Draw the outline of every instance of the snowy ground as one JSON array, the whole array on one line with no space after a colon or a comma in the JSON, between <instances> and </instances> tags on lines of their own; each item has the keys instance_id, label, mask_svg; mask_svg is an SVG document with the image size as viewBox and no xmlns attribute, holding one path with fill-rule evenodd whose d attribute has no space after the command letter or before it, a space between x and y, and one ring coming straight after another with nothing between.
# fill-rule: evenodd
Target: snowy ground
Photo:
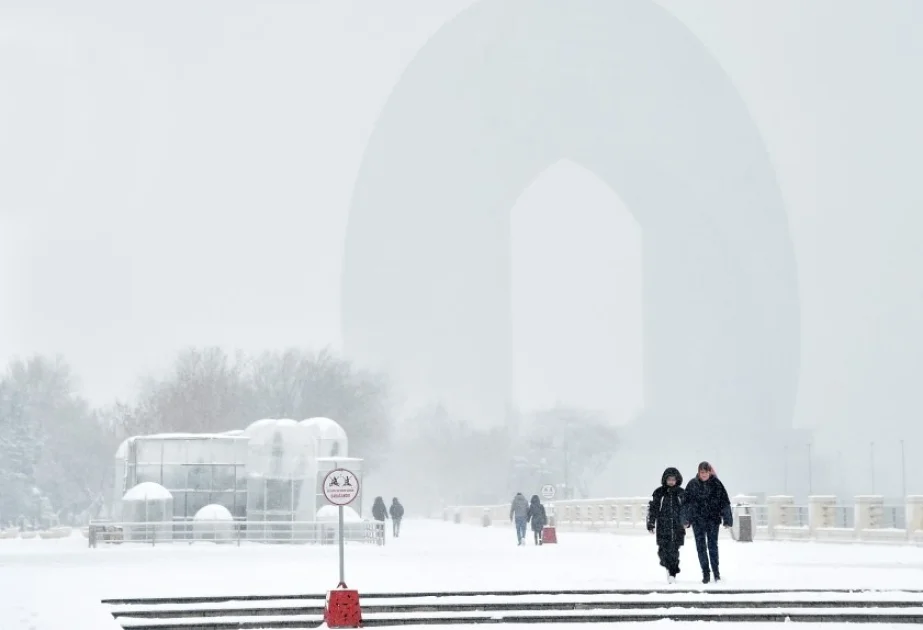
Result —
<instances>
[{"instance_id":1,"label":"snowy ground","mask_svg":"<svg viewBox=\"0 0 923 630\"><path fill-rule=\"evenodd\" d=\"M5 630L110 630L114 625L98 603L103 598L252 594L283 595L321 593L337 585L337 552L335 547L266 545L216 546L208 543L147 546L125 545L88 549L82 536L63 540L0 540L0 629ZM653 537L582 533L561 533L559 546L517 548L512 528L479 528L433 521L408 521L403 525L402 537L382 547L348 545L346 583L364 592L548 589L665 588L665 576L658 564ZM794 588L923 589L923 548L873 545L777 542L735 543L728 538L721 544L723 589ZM679 589L702 588L693 544L683 549Z\"/></svg>"}]
</instances>

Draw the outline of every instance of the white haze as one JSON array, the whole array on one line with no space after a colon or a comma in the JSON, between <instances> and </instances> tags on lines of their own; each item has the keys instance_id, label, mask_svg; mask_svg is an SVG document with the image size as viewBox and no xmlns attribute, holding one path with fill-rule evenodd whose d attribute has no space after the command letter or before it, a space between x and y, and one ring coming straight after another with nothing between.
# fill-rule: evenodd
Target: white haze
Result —
<instances>
[{"instance_id":1,"label":"white haze","mask_svg":"<svg viewBox=\"0 0 923 630\"><path fill-rule=\"evenodd\" d=\"M149 3L0 0L0 348L0 360L35 352L63 354L72 363L93 403L133 395L138 375L165 367L177 350L192 343L256 350L293 345L340 347L340 272L347 211L362 152L380 109L407 63L439 27L470 4L467 0L376 2L166 2ZM799 393L793 426L818 430L818 447L839 462L834 474L856 478L847 491L899 493L899 440L904 439L910 463L923 454L923 189L918 182L923 164L923 6L914 0L765 0L761 2L662 0L713 52L743 96L770 152L788 210L799 275L802 337ZM641 229L615 192L579 166L565 161L548 170L522 194L513 209L514 402L525 410L562 402L605 411L621 425L641 411ZM803 443L790 455L791 476L805 476ZM907 490L923 492L913 474ZM573 312L590 313L574 326ZM874 468L877 488L865 481Z\"/></svg>"}]
</instances>

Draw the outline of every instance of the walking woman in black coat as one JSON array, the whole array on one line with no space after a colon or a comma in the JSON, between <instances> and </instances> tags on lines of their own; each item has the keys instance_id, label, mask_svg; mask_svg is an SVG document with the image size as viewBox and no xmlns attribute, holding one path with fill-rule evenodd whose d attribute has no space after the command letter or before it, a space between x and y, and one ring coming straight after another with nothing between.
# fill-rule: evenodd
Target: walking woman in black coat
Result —
<instances>
[{"instance_id":1,"label":"walking woman in black coat","mask_svg":"<svg viewBox=\"0 0 923 630\"><path fill-rule=\"evenodd\" d=\"M547 523L546 511L537 495L532 495L527 514L527 519L531 524L531 528L533 532L534 540L535 545L542 545L542 532L544 527Z\"/></svg>"},{"instance_id":2,"label":"walking woman in black coat","mask_svg":"<svg viewBox=\"0 0 923 630\"><path fill-rule=\"evenodd\" d=\"M674 583L677 575L680 571L680 547L684 545L685 531L683 516L685 501L685 492L682 487L683 478L677 468L669 467L663 473L660 486L654 490L648 509L647 528L652 534L656 533L660 564L667 570L669 583Z\"/></svg>"},{"instance_id":3,"label":"walking woman in black coat","mask_svg":"<svg viewBox=\"0 0 923 630\"><path fill-rule=\"evenodd\" d=\"M372 514L375 521L384 522L388 517L388 511L382 497L378 495L374 500L372 507Z\"/></svg>"}]
</instances>

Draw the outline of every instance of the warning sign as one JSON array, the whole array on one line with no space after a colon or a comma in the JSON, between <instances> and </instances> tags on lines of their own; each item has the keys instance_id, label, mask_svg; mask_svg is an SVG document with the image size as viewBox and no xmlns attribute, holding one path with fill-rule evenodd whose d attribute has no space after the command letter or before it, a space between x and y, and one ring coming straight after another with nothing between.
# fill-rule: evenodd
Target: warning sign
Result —
<instances>
[{"instance_id":1,"label":"warning sign","mask_svg":"<svg viewBox=\"0 0 923 630\"><path fill-rule=\"evenodd\" d=\"M325 497L330 503L340 506L344 506L353 502L358 496L360 483L358 477L350 471L346 469L339 468L331 471L325 476L323 483L323 492Z\"/></svg>"}]
</instances>

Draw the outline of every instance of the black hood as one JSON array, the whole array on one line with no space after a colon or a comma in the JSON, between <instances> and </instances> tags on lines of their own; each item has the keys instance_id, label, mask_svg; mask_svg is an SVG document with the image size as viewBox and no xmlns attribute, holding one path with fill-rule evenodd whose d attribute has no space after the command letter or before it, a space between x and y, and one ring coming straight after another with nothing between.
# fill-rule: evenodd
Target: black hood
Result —
<instances>
[{"instance_id":1,"label":"black hood","mask_svg":"<svg viewBox=\"0 0 923 630\"><path fill-rule=\"evenodd\" d=\"M531 500L531 504L539 504L540 502L538 495L532 495Z\"/></svg>"},{"instance_id":2,"label":"black hood","mask_svg":"<svg viewBox=\"0 0 923 630\"><path fill-rule=\"evenodd\" d=\"M661 483L662 486L667 486L667 479L670 475L676 477L676 485L677 487L681 486L683 482L683 478L681 474L677 468L673 467L667 467L662 476Z\"/></svg>"}]
</instances>

